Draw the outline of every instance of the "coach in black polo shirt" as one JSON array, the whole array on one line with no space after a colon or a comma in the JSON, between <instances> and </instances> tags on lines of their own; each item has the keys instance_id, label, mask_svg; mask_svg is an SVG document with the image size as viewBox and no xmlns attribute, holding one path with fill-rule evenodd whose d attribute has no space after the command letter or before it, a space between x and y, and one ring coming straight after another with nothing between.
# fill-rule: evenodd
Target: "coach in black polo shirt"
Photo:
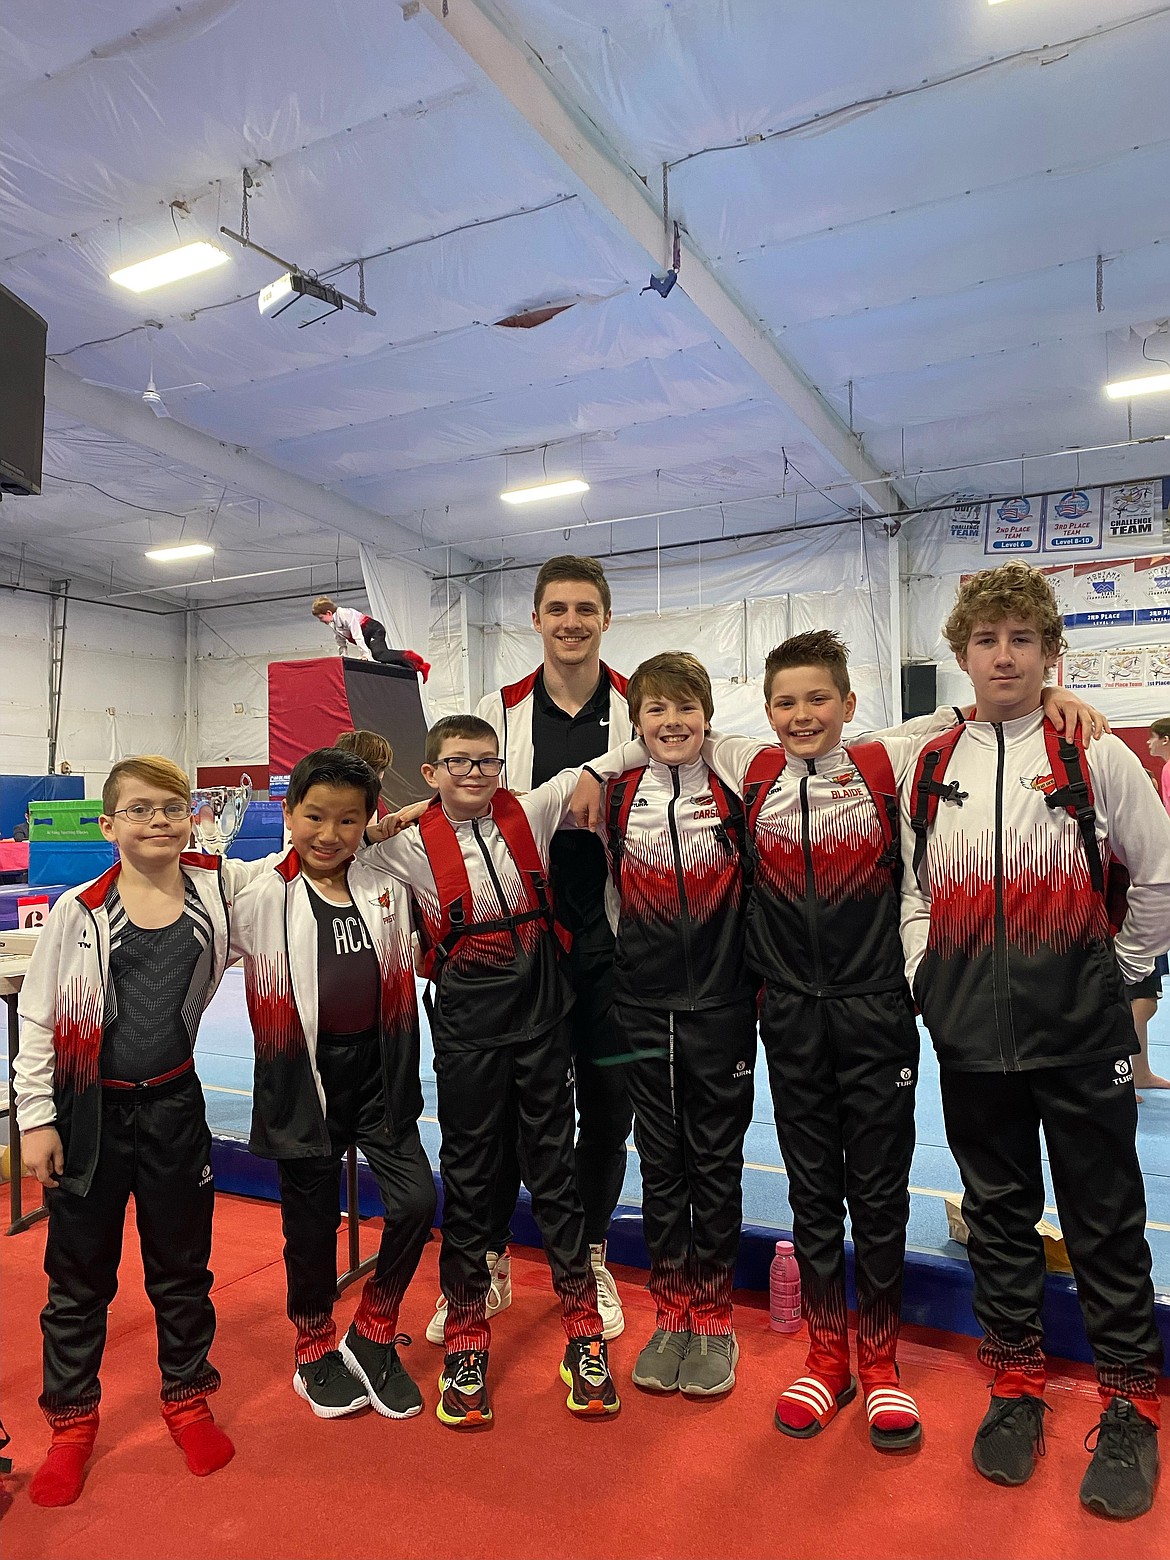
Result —
<instances>
[{"instance_id":1,"label":"coach in black polo shirt","mask_svg":"<svg viewBox=\"0 0 1170 1560\"><path fill-rule=\"evenodd\" d=\"M536 580L532 621L544 644L544 664L523 680L485 696L475 712L497 730L505 766L500 782L516 792L528 791L570 765L579 766L630 739L631 727L625 698L626 680L600 660L601 639L611 619L611 595L602 566L593 558L561 556L544 563ZM574 936L568 969L577 996L571 1017L579 1124L575 1164L606 1338L616 1337L625 1327L619 1295L605 1264L605 1238L623 1184L632 1114L621 1065L605 1065L615 1051L608 1018L614 942L605 909L608 874L604 848L598 836L563 828L551 843L551 876L558 918ZM512 1133L498 1183L489 1259L493 1274L489 1315L510 1303L510 1276L506 1249L521 1179ZM441 1339L441 1306L427 1332Z\"/></svg>"}]
</instances>

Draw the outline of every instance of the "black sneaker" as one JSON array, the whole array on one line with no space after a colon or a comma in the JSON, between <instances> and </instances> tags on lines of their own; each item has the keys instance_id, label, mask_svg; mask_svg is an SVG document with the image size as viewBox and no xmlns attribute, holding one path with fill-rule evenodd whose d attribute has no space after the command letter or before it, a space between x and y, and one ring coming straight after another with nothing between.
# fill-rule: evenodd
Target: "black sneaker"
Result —
<instances>
[{"instance_id":1,"label":"black sneaker","mask_svg":"<svg viewBox=\"0 0 1170 1560\"><path fill-rule=\"evenodd\" d=\"M1159 1456L1156 1427L1136 1411L1130 1400L1115 1396L1095 1427L1085 1439L1085 1447L1094 1451L1080 1487L1080 1502L1090 1510L1106 1516L1125 1519L1141 1516L1151 1508L1159 1469ZM1095 1448L1090 1448L1090 1439L1096 1435Z\"/></svg>"},{"instance_id":2,"label":"black sneaker","mask_svg":"<svg viewBox=\"0 0 1170 1560\"><path fill-rule=\"evenodd\" d=\"M350 1372L340 1352L335 1349L327 1352L318 1360L298 1366L292 1379L293 1390L307 1402L317 1417L331 1419L346 1416L365 1406L369 1400L365 1388Z\"/></svg>"},{"instance_id":3,"label":"black sneaker","mask_svg":"<svg viewBox=\"0 0 1170 1560\"><path fill-rule=\"evenodd\" d=\"M406 1370L397 1353L398 1344L408 1346L412 1341L409 1335L398 1334L386 1346L362 1336L352 1324L340 1346L340 1354L352 1375L366 1387L369 1404L379 1415L393 1419L405 1419L421 1413L423 1399L418 1387Z\"/></svg>"},{"instance_id":4,"label":"black sneaker","mask_svg":"<svg viewBox=\"0 0 1170 1560\"><path fill-rule=\"evenodd\" d=\"M988 1411L977 1431L972 1450L972 1459L977 1470L986 1478L1000 1485L1017 1486L1026 1482L1033 1473L1036 1457L1045 1455L1043 1417L1048 1405L1035 1396L999 1397L992 1395Z\"/></svg>"},{"instance_id":5,"label":"black sneaker","mask_svg":"<svg viewBox=\"0 0 1170 1560\"><path fill-rule=\"evenodd\" d=\"M446 1355L439 1382L441 1396L435 1412L440 1422L453 1429L464 1430L486 1428L492 1424L492 1413L486 1385L488 1352L478 1350L462 1350Z\"/></svg>"},{"instance_id":6,"label":"black sneaker","mask_svg":"<svg viewBox=\"0 0 1170 1560\"><path fill-rule=\"evenodd\" d=\"M574 1414L590 1416L606 1416L616 1414L620 1408L620 1401L608 1365L606 1341L600 1337L569 1340L560 1369L561 1378L571 1389L566 1401L568 1409Z\"/></svg>"}]
</instances>

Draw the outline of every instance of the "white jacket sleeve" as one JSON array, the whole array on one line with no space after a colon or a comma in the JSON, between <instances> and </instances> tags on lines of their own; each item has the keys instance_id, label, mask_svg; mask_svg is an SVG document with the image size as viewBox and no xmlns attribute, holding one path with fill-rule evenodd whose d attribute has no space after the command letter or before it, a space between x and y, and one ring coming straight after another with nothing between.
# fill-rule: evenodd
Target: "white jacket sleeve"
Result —
<instances>
[{"instance_id":1,"label":"white jacket sleeve","mask_svg":"<svg viewBox=\"0 0 1170 1560\"><path fill-rule=\"evenodd\" d=\"M73 913L71 898L59 901L54 906L37 940L19 998L20 1042L14 1070L18 1123L22 1131L51 1124L56 1120L54 1091L55 1063L53 1040L65 921Z\"/></svg>"},{"instance_id":2,"label":"white jacket sleeve","mask_svg":"<svg viewBox=\"0 0 1170 1560\"><path fill-rule=\"evenodd\" d=\"M582 772L580 766L564 769L548 781L517 798L527 817L538 848L542 856L546 855L553 835L561 826L575 826L575 821L567 808Z\"/></svg>"},{"instance_id":3,"label":"white jacket sleeve","mask_svg":"<svg viewBox=\"0 0 1170 1560\"><path fill-rule=\"evenodd\" d=\"M709 769L716 773L719 779L738 793L742 794L748 768L758 754L775 744L752 737L724 734L712 730L704 743L701 756Z\"/></svg>"},{"instance_id":4,"label":"white jacket sleeve","mask_svg":"<svg viewBox=\"0 0 1170 1560\"><path fill-rule=\"evenodd\" d=\"M618 778L629 769L644 767L649 761L648 751L640 738L634 738L609 749L606 753L588 761L583 767L593 772L602 782Z\"/></svg>"},{"instance_id":5,"label":"white jacket sleeve","mask_svg":"<svg viewBox=\"0 0 1170 1560\"><path fill-rule=\"evenodd\" d=\"M417 824L390 839L360 848L355 859L365 865L384 872L409 889L412 885L411 861L412 857L411 832L417 830Z\"/></svg>"},{"instance_id":6,"label":"white jacket sleeve","mask_svg":"<svg viewBox=\"0 0 1170 1560\"><path fill-rule=\"evenodd\" d=\"M282 850L252 861L247 861L225 858L223 862L223 886L229 902L233 902L238 894L250 883L260 876L267 870L271 870L288 852Z\"/></svg>"},{"instance_id":7,"label":"white jacket sleeve","mask_svg":"<svg viewBox=\"0 0 1170 1560\"><path fill-rule=\"evenodd\" d=\"M1089 745L1088 755L1099 825L1103 823L1113 855L1126 867L1130 877L1126 917L1113 945L1125 982L1132 984L1150 974L1156 956L1170 950L1170 819L1138 758L1116 736L1108 735Z\"/></svg>"},{"instance_id":8,"label":"white jacket sleeve","mask_svg":"<svg viewBox=\"0 0 1170 1560\"><path fill-rule=\"evenodd\" d=\"M914 979L927 947L930 925L930 899L921 887L915 875L913 862L915 837L909 821L910 801L909 786L903 783L900 787L900 832L903 867L900 913L900 928L905 958L906 977L912 991Z\"/></svg>"}]
</instances>

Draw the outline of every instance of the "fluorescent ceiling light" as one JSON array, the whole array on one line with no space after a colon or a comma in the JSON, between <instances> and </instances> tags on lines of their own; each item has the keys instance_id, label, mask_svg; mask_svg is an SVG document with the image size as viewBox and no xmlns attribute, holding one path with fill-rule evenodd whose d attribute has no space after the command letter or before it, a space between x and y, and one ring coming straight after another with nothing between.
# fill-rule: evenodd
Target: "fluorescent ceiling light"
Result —
<instances>
[{"instance_id":1,"label":"fluorescent ceiling light","mask_svg":"<svg viewBox=\"0 0 1170 1560\"><path fill-rule=\"evenodd\" d=\"M225 251L216 245L199 240L110 273L110 280L136 293L140 293L168 283L194 275L226 263L229 257Z\"/></svg>"},{"instance_id":2,"label":"fluorescent ceiling light","mask_svg":"<svg viewBox=\"0 0 1170 1560\"><path fill-rule=\"evenodd\" d=\"M569 479L526 488L514 489L501 493L501 499L511 504L522 504L549 498L583 493L589 491L589 484L580 479Z\"/></svg>"},{"instance_id":3,"label":"fluorescent ceiling light","mask_svg":"<svg viewBox=\"0 0 1170 1560\"><path fill-rule=\"evenodd\" d=\"M1170 391L1170 373L1143 376L1136 379L1111 382L1105 386L1106 394L1113 399L1129 398L1145 394Z\"/></svg>"},{"instance_id":4,"label":"fluorescent ceiling light","mask_svg":"<svg viewBox=\"0 0 1170 1560\"><path fill-rule=\"evenodd\" d=\"M181 544L147 551L144 556L153 561L172 561L210 555L214 553L214 549L211 545L199 543Z\"/></svg>"}]
</instances>

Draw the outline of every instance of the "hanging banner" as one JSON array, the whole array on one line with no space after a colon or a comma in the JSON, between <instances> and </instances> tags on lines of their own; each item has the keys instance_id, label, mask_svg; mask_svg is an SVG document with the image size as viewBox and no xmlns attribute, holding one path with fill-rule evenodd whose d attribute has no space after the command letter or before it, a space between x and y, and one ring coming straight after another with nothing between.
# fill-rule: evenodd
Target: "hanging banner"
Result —
<instances>
[{"instance_id":1,"label":"hanging banner","mask_svg":"<svg viewBox=\"0 0 1170 1560\"><path fill-rule=\"evenodd\" d=\"M966 543L979 542L983 535L988 503L986 499L971 497L957 501L947 514L948 528L947 539L951 542Z\"/></svg>"},{"instance_id":2,"label":"hanging banner","mask_svg":"<svg viewBox=\"0 0 1170 1560\"><path fill-rule=\"evenodd\" d=\"M1076 489L1044 497L1042 551L1056 553L1100 551L1102 546L1103 522L1103 490Z\"/></svg>"},{"instance_id":3,"label":"hanging banner","mask_svg":"<svg viewBox=\"0 0 1170 1560\"><path fill-rule=\"evenodd\" d=\"M1170 688L1170 645L1152 646L1126 646L1100 651L1067 651L1059 666L1058 679L1062 686L1079 690Z\"/></svg>"},{"instance_id":4,"label":"hanging banner","mask_svg":"<svg viewBox=\"0 0 1170 1560\"><path fill-rule=\"evenodd\" d=\"M1063 566L1045 566L1041 570L1051 582L1063 615L1066 629L1148 625L1170 621L1170 556L1159 556L1100 560Z\"/></svg>"},{"instance_id":5,"label":"hanging banner","mask_svg":"<svg viewBox=\"0 0 1170 1560\"><path fill-rule=\"evenodd\" d=\"M988 505L984 534L984 554L999 556L1037 553L1040 549L1043 500L1020 496Z\"/></svg>"},{"instance_id":6,"label":"hanging banner","mask_svg":"<svg viewBox=\"0 0 1170 1560\"><path fill-rule=\"evenodd\" d=\"M1125 541L1131 538L1148 537L1153 542L1160 533L1155 531L1155 524L1160 522L1162 481L1150 480L1113 486L1104 490L1107 533L1111 541Z\"/></svg>"}]
</instances>

